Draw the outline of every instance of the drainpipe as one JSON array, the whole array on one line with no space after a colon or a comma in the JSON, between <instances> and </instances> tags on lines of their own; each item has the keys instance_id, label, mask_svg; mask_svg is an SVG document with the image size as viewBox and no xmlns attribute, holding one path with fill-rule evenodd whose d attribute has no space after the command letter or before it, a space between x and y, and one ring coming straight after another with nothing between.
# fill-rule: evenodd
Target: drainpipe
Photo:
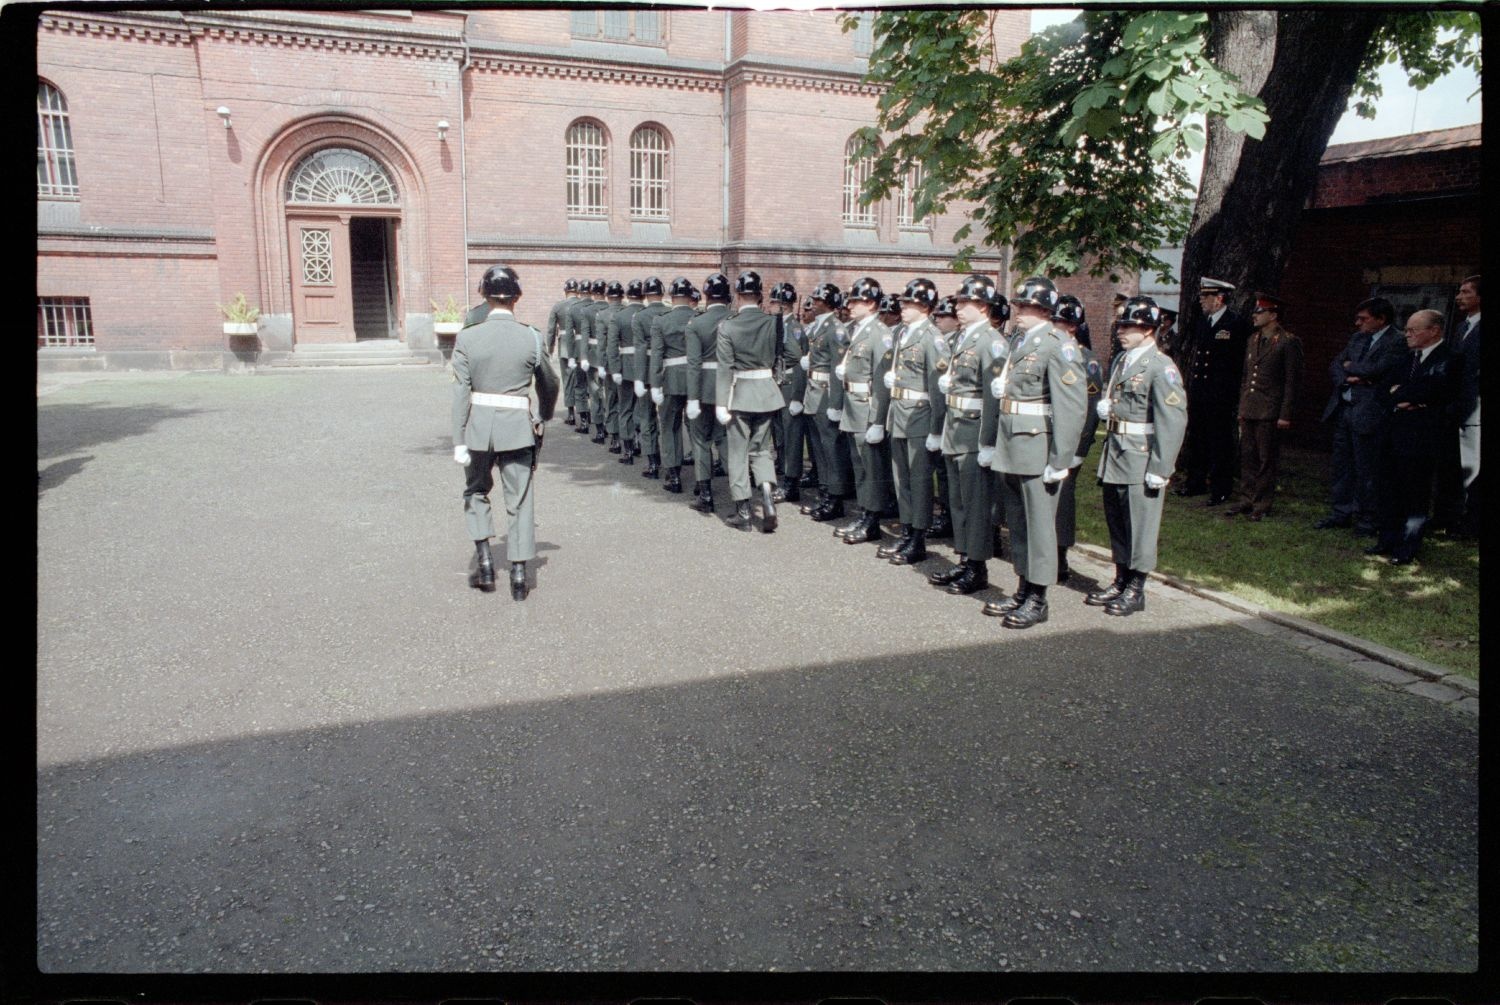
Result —
<instances>
[{"instance_id":1,"label":"drainpipe","mask_svg":"<svg viewBox=\"0 0 1500 1005\"><path fill-rule=\"evenodd\" d=\"M467 272L469 242L469 209L467 193L466 149L464 103L464 75L472 66L472 60L467 39L467 29L469 16L466 12L461 37L463 59L459 71L457 95L459 104L458 114L460 151L461 199L463 225L463 243L461 261L463 283L468 283Z\"/></svg>"},{"instance_id":2,"label":"drainpipe","mask_svg":"<svg viewBox=\"0 0 1500 1005\"><path fill-rule=\"evenodd\" d=\"M722 115L722 160L723 164L721 188L721 242L719 267L723 266L724 251L728 241L730 181L730 90L727 72L731 61L732 13L727 9L724 13L724 35L725 39L724 56L725 73L723 84Z\"/></svg>"}]
</instances>

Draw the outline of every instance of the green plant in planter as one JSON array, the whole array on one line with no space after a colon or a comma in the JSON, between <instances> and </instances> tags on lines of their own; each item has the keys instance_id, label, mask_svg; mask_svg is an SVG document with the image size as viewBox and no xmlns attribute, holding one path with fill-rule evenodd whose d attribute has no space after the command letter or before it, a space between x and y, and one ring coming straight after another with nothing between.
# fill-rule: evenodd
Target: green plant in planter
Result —
<instances>
[{"instance_id":1,"label":"green plant in planter","mask_svg":"<svg viewBox=\"0 0 1500 1005\"><path fill-rule=\"evenodd\" d=\"M217 305L227 321L236 324L255 324L258 320L260 313L259 309L249 304L246 295L242 292L238 292L228 305L221 304Z\"/></svg>"},{"instance_id":2,"label":"green plant in planter","mask_svg":"<svg viewBox=\"0 0 1500 1005\"><path fill-rule=\"evenodd\" d=\"M439 323L456 323L464 321L465 308L456 302L454 296L449 294L445 304L441 306L435 301L429 301L433 309L433 321Z\"/></svg>"}]
</instances>

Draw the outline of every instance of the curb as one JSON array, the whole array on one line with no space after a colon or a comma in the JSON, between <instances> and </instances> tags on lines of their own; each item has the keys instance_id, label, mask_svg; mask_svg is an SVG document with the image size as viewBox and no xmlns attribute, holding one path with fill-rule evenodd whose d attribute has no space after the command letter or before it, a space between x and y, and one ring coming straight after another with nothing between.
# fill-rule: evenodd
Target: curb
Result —
<instances>
[{"instance_id":1,"label":"curb","mask_svg":"<svg viewBox=\"0 0 1500 1005\"><path fill-rule=\"evenodd\" d=\"M1364 676L1476 715L1479 711L1479 683L1443 667L1307 620L1258 606L1239 597L1211 590L1188 581L1152 571L1146 575L1153 581L1219 605L1240 614L1257 618L1308 637L1323 645L1321 654L1342 659ZM1113 554L1097 546L1079 543L1074 545L1076 551L1107 566L1113 565ZM1335 647L1344 653L1328 653L1327 647Z\"/></svg>"}]
</instances>

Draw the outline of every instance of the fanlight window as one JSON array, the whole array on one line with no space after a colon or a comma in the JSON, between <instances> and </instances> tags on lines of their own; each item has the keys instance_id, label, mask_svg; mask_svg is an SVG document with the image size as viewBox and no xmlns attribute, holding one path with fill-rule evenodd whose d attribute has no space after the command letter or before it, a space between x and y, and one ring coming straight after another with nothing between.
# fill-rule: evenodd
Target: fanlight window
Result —
<instances>
[{"instance_id":1,"label":"fanlight window","mask_svg":"<svg viewBox=\"0 0 1500 1005\"><path fill-rule=\"evenodd\" d=\"M293 172L288 185L287 199L289 203L334 204L392 204L398 201L396 189L383 168L367 155L351 149L334 148L320 151L304 159Z\"/></svg>"}]
</instances>

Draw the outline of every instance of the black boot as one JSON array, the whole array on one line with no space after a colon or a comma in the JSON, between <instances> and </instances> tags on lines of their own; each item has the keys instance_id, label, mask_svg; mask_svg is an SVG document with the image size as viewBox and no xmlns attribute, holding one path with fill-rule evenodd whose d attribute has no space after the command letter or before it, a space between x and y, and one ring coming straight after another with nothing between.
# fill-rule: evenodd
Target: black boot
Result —
<instances>
[{"instance_id":1,"label":"black boot","mask_svg":"<svg viewBox=\"0 0 1500 1005\"><path fill-rule=\"evenodd\" d=\"M897 551L888 561L893 565L907 565L914 564L923 560L927 557L927 552L925 547L926 531L919 529L913 529L910 538L905 546Z\"/></svg>"},{"instance_id":2,"label":"black boot","mask_svg":"<svg viewBox=\"0 0 1500 1005\"><path fill-rule=\"evenodd\" d=\"M900 536L897 542L887 545L882 545L876 552L876 558L888 559L904 548L910 543L914 528L903 522L900 526Z\"/></svg>"},{"instance_id":3,"label":"black boot","mask_svg":"<svg viewBox=\"0 0 1500 1005\"><path fill-rule=\"evenodd\" d=\"M660 472L660 454L647 454L647 464L641 473L642 477L653 479L659 478Z\"/></svg>"},{"instance_id":4,"label":"black boot","mask_svg":"<svg viewBox=\"0 0 1500 1005\"><path fill-rule=\"evenodd\" d=\"M785 487L780 489L782 501L789 502L800 502L801 492L797 479L790 479L785 483Z\"/></svg>"},{"instance_id":5,"label":"black boot","mask_svg":"<svg viewBox=\"0 0 1500 1005\"><path fill-rule=\"evenodd\" d=\"M589 413L580 411L577 416L575 432L583 435L587 435L589 431L590 421L590 417Z\"/></svg>"},{"instance_id":6,"label":"black boot","mask_svg":"<svg viewBox=\"0 0 1500 1005\"><path fill-rule=\"evenodd\" d=\"M605 426L601 423L596 423L596 434L591 438L591 442L596 443L601 443L605 442L607 435Z\"/></svg>"},{"instance_id":7,"label":"black boot","mask_svg":"<svg viewBox=\"0 0 1500 1005\"><path fill-rule=\"evenodd\" d=\"M528 591L525 561L513 561L511 564L509 581L512 599L516 601L525 601Z\"/></svg>"},{"instance_id":8,"label":"black boot","mask_svg":"<svg viewBox=\"0 0 1500 1005\"><path fill-rule=\"evenodd\" d=\"M763 533L773 533L778 525L778 519L774 503L774 484L768 481L761 484L761 490L763 501L763 513L761 527Z\"/></svg>"},{"instance_id":9,"label":"black boot","mask_svg":"<svg viewBox=\"0 0 1500 1005\"><path fill-rule=\"evenodd\" d=\"M816 511L810 514L813 521L824 522L845 516L845 509L842 497L828 496Z\"/></svg>"},{"instance_id":10,"label":"black boot","mask_svg":"<svg viewBox=\"0 0 1500 1005\"><path fill-rule=\"evenodd\" d=\"M700 481L695 483L695 498L689 505L697 511L705 513L712 514L715 510L711 481Z\"/></svg>"},{"instance_id":11,"label":"black boot","mask_svg":"<svg viewBox=\"0 0 1500 1005\"><path fill-rule=\"evenodd\" d=\"M803 488L817 488L819 484L815 470L803 475L800 480L799 485Z\"/></svg>"},{"instance_id":12,"label":"black boot","mask_svg":"<svg viewBox=\"0 0 1500 1005\"><path fill-rule=\"evenodd\" d=\"M712 465L711 473L713 477L726 477L727 473L721 459L715 459Z\"/></svg>"},{"instance_id":13,"label":"black boot","mask_svg":"<svg viewBox=\"0 0 1500 1005\"><path fill-rule=\"evenodd\" d=\"M1130 571L1124 565L1116 564L1115 569L1115 577L1111 585L1102 589L1088 593L1085 598L1085 604L1091 606L1105 606L1118 598L1124 590Z\"/></svg>"},{"instance_id":14,"label":"black boot","mask_svg":"<svg viewBox=\"0 0 1500 1005\"><path fill-rule=\"evenodd\" d=\"M476 552L476 565L469 577L469 585L484 592L492 592L495 588L496 581L492 555L489 543L486 539L475 542Z\"/></svg>"},{"instance_id":15,"label":"black boot","mask_svg":"<svg viewBox=\"0 0 1500 1005\"><path fill-rule=\"evenodd\" d=\"M729 524L732 528L749 531L751 524L752 515L749 500L736 501L734 511L728 519Z\"/></svg>"},{"instance_id":16,"label":"black boot","mask_svg":"<svg viewBox=\"0 0 1500 1005\"><path fill-rule=\"evenodd\" d=\"M567 410L567 414L563 424L570 425L575 425L576 421L576 416L575 407L569 406Z\"/></svg>"},{"instance_id":17,"label":"black boot","mask_svg":"<svg viewBox=\"0 0 1500 1005\"><path fill-rule=\"evenodd\" d=\"M627 439L622 442L622 456L618 459L618 463L629 465L633 465L636 452L635 448L635 444L633 440Z\"/></svg>"},{"instance_id":18,"label":"black boot","mask_svg":"<svg viewBox=\"0 0 1500 1005\"><path fill-rule=\"evenodd\" d=\"M1002 617L1021 607L1032 591L1032 585L1022 578L1015 593L1006 600L998 602L987 602L982 611L983 615Z\"/></svg>"},{"instance_id":19,"label":"black boot","mask_svg":"<svg viewBox=\"0 0 1500 1005\"><path fill-rule=\"evenodd\" d=\"M928 575L928 582L935 586L946 586L956 581L963 575L967 568L967 557L961 554L958 556L958 564L946 572L935 572Z\"/></svg>"},{"instance_id":20,"label":"black boot","mask_svg":"<svg viewBox=\"0 0 1500 1005\"><path fill-rule=\"evenodd\" d=\"M618 434L610 437L608 452L617 454L622 453L623 447Z\"/></svg>"},{"instance_id":21,"label":"black boot","mask_svg":"<svg viewBox=\"0 0 1500 1005\"><path fill-rule=\"evenodd\" d=\"M666 478L663 485L663 489L668 492L675 493L680 493L683 491L680 476L681 466L676 466L666 469Z\"/></svg>"},{"instance_id":22,"label":"black boot","mask_svg":"<svg viewBox=\"0 0 1500 1005\"><path fill-rule=\"evenodd\" d=\"M1128 579L1119 596L1105 606L1105 612L1110 615L1123 617L1144 609L1144 588L1146 576L1142 573L1132 571L1128 573Z\"/></svg>"},{"instance_id":23,"label":"black boot","mask_svg":"<svg viewBox=\"0 0 1500 1005\"><path fill-rule=\"evenodd\" d=\"M1046 598L1046 586L1032 586L1031 591L1019 607L1007 615L1002 623L1004 627L1015 629L1024 629L1046 621L1048 617L1048 610Z\"/></svg>"},{"instance_id":24,"label":"black boot","mask_svg":"<svg viewBox=\"0 0 1500 1005\"><path fill-rule=\"evenodd\" d=\"M880 526L880 513L870 510L862 521L862 526L856 527L854 531L843 536L844 543L852 545L863 543L880 541L883 536Z\"/></svg>"},{"instance_id":25,"label":"black boot","mask_svg":"<svg viewBox=\"0 0 1500 1005\"><path fill-rule=\"evenodd\" d=\"M934 518L932 526L928 533L928 537L935 539L941 539L951 537L953 533L953 525L950 517L945 510Z\"/></svg>"},{"instance_id":26,"label":"black boot","mask_svg":"<svg viewBox=\"0 0 1500 1005\"><path fill-rule=\"evenodd\" d=\"M1056 582L1060 584L1064 583L1070 578L1071 572L1067 562L1067 554L1068 548L1059 546L1057 550L1057 575Z\"/></svg>"},{"instance_id":27,"label":"black boot","mask_svg":"<svg viewBox=\"0 0 1500 1005\"><path fill-rule=\"evenodd\" d=\"M946 592L955 595L968 595L988 587L987 566L985 561L970 560L965 562L963 574L947 586Z\"/></svg>"},{"instance_id":28,"label":"black boot","mask_svg":"<svg viewBox=\"0 0 1500 1005\"><path fill-rule=\"evenodd\" d=\"M843 537L858 530L862 529L866 519L869 513L862 511L859 517L847 524L833 528L833 535L836 537Z\"/></svg>"}]
</instances>

